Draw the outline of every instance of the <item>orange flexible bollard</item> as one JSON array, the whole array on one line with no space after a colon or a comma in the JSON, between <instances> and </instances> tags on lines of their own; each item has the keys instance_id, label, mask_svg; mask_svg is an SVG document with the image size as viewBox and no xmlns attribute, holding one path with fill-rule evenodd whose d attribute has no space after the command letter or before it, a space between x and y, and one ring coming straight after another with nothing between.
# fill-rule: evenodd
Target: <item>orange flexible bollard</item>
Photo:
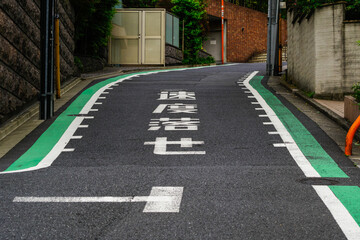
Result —
<instances>
[{"instance_id":1,"label":"orange flexible bollard","mask_svg":"<svg viewBox=\"0 0 360 240\"><path fill-rule=\"evenodd\" d=\"M347 134L346 138L345 155L348 156L352 155L352 146L353 138L356 132L360 125L360 116L359 116L352 125Z\"/></svg>"}]
</instances>

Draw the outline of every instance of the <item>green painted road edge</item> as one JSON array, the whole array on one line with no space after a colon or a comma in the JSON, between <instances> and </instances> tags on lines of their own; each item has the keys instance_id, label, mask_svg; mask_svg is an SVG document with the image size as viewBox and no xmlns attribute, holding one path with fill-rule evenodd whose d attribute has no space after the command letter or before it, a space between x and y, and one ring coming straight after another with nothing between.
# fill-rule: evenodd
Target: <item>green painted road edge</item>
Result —
<instances>
[{"instance_id":1,"label":"green painted road edge","mask_svg":"<svg viewBox=\"0 0 360 240\"><path fill-rule=\"evenodd\" d=\"M322 177L345 178L349 178L339 167L337 163L332 159L311 134L296 117L292 114L290 110L284 106L280 100L261 84L262 76L255 76L250 82L250 84L263 98L276 114L280 120L292 137L304 155L308 160L313 167L319 174Z\"/></svg>"},{"instance_id":2,"label":"green painted road edge","mask_svg":"<svg viewBox=\"0 0 360 240\"><path fill-rule=\"evenodd\" d=\"M96 92L101 88L109 84L124 78L133 76L141 74L162 72L177 71L202 68L217 67L215 66L202 66L200 67L169 69L148 71L132 73L119 76L107 79L92 86L83 91L70 105L65 111L61 113L51 125L38 139L25 153L7 168L4 172L24 170L33 167L37 166L44 158L53 148L76 117L68 115L78 115L85 105Z\"/></svg>"},{"instance_id":3,"label":"green painted road edge","mask_svg":"<svg viewBox=\"0 0 360 240\"><path fill-rule=\"evenodd\" d=\"M321 177L349 178L339 167L336 163L325 151L312 135L288 109L284 106L280 100L261 84L262 76L255 76L250 82L251 86L258 91L258 92L273 110L291 135L303 153L317 172L319 173ZM359 226L360 226L360 188L357 186L328 186L331 190L349 212Z\"/></svg>"},{"instance_id":4,"label":"green painted road edge","mask_svg":"<svg viewBox=\"0 0 360 240\"><path fill-rule=\"evenodd\" d=\"M345 207L349 212L359 226L360 226L360 188L357 186L329 186L330 189Z\"/></svg>"}]
</instances>

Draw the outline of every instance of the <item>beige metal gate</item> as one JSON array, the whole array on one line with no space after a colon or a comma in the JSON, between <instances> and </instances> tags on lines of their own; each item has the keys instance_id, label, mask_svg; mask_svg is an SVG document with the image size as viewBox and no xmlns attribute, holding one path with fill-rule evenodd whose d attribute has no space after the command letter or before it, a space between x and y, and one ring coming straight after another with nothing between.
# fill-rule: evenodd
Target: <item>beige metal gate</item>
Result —
<instances>
[{"instance_id":1,"label":"beige metal gate","mask_svg":"<svg viewBox=\"0 0 360 240\"><path fill-rule=\"evenodd\" d=\"M109 46L109 64L153 64L151 65L165 64L165 9L118 9L114 16L112 21L113 25L112 34Z\"/></svg>"}]
</instances>

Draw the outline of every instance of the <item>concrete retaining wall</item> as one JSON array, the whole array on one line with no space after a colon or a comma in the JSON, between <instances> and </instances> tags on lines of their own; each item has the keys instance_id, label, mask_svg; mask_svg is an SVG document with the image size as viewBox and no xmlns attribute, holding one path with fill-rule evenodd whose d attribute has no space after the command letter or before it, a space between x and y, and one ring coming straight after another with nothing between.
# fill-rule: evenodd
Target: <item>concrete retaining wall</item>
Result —
<instances>
[{"instance_id":1,"label":"concrete retaining wall","mask_svg":"<svg viewBox=\"0 0 360 240\"><path fill-rule=\"evenodd\" d=\"M345 22L345 5L342 3L329 4L315 10L315 12L310 16L298 19L294 12L288 12L288 74L291 81L307 92L314 92L316 97L331 99L342 99L345 93L350 92L352 86L355 82L360 81L360 48L355 42L360 39L360 30L359 26L360 22Z\"/></svg>"},{"instance_id":2,"label":"concrete retaining wall","mask_svg":"<svg viewBox=\"0 0 360 240\"><path fill-rule=\"evenodd\" d=\"M344 24L345 48L344 46L345 60L345 68L344 85L348 91L355 82L360 82L360 47L355 43L360 40L360 21L345 21Z\"/></svg>"},{"instance_id":3,"label":"concrete retaining wall","mask_svg":"<svg viewBox=\"0 0 360 240\"><path fill-rule=\"evenodd\" d=\"M166 44L165 51L165 64L168 65L173 65L182 64L183 56L181 49L180 49L168 44Z\"/></svg>"},{"instance_id":4,"label":"concrete retaining wall","mask_svg":"<svg viewBox=\"0 0 360 240\"><path fill-rule=\"evenodd\" d=\"M13 0L1 0L0 3L0 124L30 104L37 100L40 87L40 0L23 0L19 1ZM70 4L69 0L60 0L57 7L60 17L60 35L61 75L62 83L73 76L74 72L74 59L73 55L75 47L74 36L75 26L74 28L75 14Z\"/></svg>"}]
</instances>

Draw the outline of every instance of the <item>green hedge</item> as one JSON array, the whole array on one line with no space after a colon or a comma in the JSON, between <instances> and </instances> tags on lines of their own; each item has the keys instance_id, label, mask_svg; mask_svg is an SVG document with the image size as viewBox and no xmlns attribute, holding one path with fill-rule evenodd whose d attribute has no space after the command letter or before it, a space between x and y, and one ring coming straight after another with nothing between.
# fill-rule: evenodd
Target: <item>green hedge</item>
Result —
<instances>
[{"instance_id":1,"label":"green hedge","mask_svg":"<svg viewBox=\"0 0 360 240\"><path fill-rule=\"evenodd\" d=\"M301 0L293 1L295 0L290 0L288 1L287 1L289 6L294 8L298 11L305 14L311 13L312 11L326 3L333 3L340 2L337 0ZM360 19L360 0L342 0L346 2L347 2L346 11L346 16L347 20L356 20Z\"/></svg>"}]
</instances>

